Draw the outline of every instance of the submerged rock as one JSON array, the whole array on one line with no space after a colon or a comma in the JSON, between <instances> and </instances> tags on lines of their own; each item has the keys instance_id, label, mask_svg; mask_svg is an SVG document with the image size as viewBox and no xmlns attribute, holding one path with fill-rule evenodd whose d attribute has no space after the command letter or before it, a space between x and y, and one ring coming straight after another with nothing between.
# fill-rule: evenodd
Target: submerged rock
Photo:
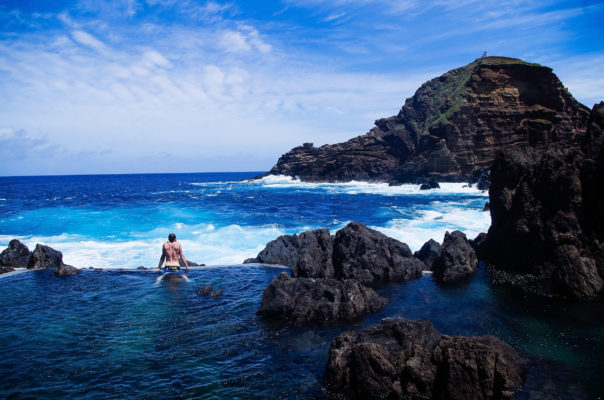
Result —
<instances>
[{"instance_id":1,"label":"submerged rock","mask_svg":"<svg viewBox=\"0 0 604 400\"><path fill-rule=\"evenodd\" d=\"M217 289L219 290L214 290L210 293L210 297L213 299L215 299L223 295L223 290L221 289Z\"/></svg>"},{"instance_id":2,"label":"submerged rock","mask_svg":"<svg viewBox=\"0 0 604 400\"><path fill-rule=\"evenodd\" d=\"M511 346L492 336L468 337L442 335L426 320L412 321L400 318L384 319L380 325L367 328L359 332L346 332L332 340L324 380L329 389L343 393L351 399L511 399L524 383L525 363Z\"/></svg>"},{"instance_id":3,"label":"submerged rock","mask_svg":"<svg viewBox=\"0 0 604 400\"><path fill-rule=\"evenodd\" d=\"M57 276L61 277L68 276L72 276L77 274L81 272L81 270L72 266L64 264L62 264L54 271L54 275Z\"/></svg>"},{"instance_id":4,"label":"submerged rock","mask_svg":"<svg viewBox=\"0 0 604 400\"><path fill-rule=\"evenodd\" d=\"M426 266L426 270L432 270L432 266L434 262L438 256L440 252L440 244L431 238L430 240L425 243L424 244L419 251L416 251L413 256L422 261Z\"/></svg>"},{"instance_id":5,"label":"submerged rock","mask_svg":"<svg viewBox=\"0 0 604 400\"><path fill-rule=\"evenodd\" d=\"M475 272L478 264L478 260L475 252L463 231L455 231L451 233L446 232L438 257L434 261L432 270L434 279L441 283L451 283L455 281L469 276Z\"/></svg>"},{"instance_id":6,"label":"submerged rock","mask_svg":"<svg viewBox=\"0 0 604 400\"><path fill-rule=\"evenodd\" d=\"M9 246L5 250L0 253L0 270L4 270L5 272L9 272L17 268L27 268L31 257L31 253L28 248L17 239L14 239L9 242Z\"/></svg>"},{"instance_id":7,"label":"submerged rock","mask_svg":"<svg viewBox=\"0 0 604 400\"><path fill-rule=\"evenodd\" d=\"M334 241L333 262L337 278L342 279L354 278L364 284L376 282L397 281L405 281L419 278L425 266L422 262L414 258L408 246L401 242L369 228L357 222L352 222L336 233Z\"/></svg>"},{"instance_id":8,"label":"submerged rock","mask_svg":"<svg viewBox=\"0 0 604 400\"><path fill-rule=\"evenodd\" d=\"M603 293L604 284L604 101L593 107L586 136L577 141L577 145L553 147L546 154L536 154L507 151L499 155L491 169L492 181L489 196L490 200L492 224L489 229L486 244L486 253L488 260L493 266L493 278L495 283L507 283L524 291L546 296L560 296L574 298L594 298Z\"/></svg>"},{"instance_id":9,"label":"submerged rock","mask_svg":"<svg viewBox=\"0 0 604 400\"><path fill-rule=\"evenodd\" d=\"M208 295L213 292L213 290L212 286L208 285L206 285L201 288L197 289L196 293L198 294L196 295Z\"/></svg>"},{"instance_id":10,"label":"submerged rock","mask_svg":"<svg viewBox=\"0 0 604 400\"><path fill-rule=\"evenodd\" d=\"M302 324L311 322L326 323L338 321L354 321L360 319L369 312L378 312L388 304L388 300L380 296L374 291L351 279L340 281L334 279L322 278L315 279L290 277L286 272L282 272L278 277L274 279L264 291L260 307L257 314L268 319L276 319L289 320L297 324Z\"/></svg>"}]
</instances>

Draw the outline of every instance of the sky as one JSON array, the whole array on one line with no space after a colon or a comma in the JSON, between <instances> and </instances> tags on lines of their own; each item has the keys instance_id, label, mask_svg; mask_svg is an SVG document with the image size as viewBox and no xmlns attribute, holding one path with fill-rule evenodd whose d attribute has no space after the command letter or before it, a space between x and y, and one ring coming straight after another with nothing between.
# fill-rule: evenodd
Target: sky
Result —
<instances>
[{"instance_id":1,"label":"sky","mask_svg":"<svg viewBox=\"0 0 604 400\"><path fill-rule=\"evenodd\" d=\"M226 2L192 0L0 0L0 176L27 175L231 171L266 171L273 166L281 154L307 141L319 145L340 142L369 131L376 119L395 115L421 84L450 70L467 64L484 54L513 57L550 66L577 100L590 107L604 98L604 1L434 0L236 0Z\"/></svg>"}]
</instances>

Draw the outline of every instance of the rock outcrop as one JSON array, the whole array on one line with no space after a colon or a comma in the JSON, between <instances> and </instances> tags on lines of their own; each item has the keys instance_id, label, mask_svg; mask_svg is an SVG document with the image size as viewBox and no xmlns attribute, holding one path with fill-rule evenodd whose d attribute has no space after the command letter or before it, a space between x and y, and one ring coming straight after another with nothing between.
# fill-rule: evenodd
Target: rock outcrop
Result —
<instances>
[{"instance_id":1,"label":"rock outcrop","mask_svg":"<svg viewBox=\"0 0 604 400\"><path fill-rule=\"evenodd\" d=\"M45 245L37 244L36 247L31 256L28 266L29 269L45 269L54 268L56 269L63 265L63 261L62 260L63 256L61 252L53 249L50 247Z\"/></svg>"},{"instance_id":2,"label":"rock outcrop","mask_svg":"<svg viewBox=\"0 0 604 400\"><path fill-rule=\"evenodd\" d=\"M360 319L369 312L377 312L381 310L388 304L388 300L380 296L376 292L354 280L339 280L322 278L318 279L304 278L293 278L283 271L279 276L272 281L263 292L260 308L256 314L268 319L290 320L296 324L315 323L329 323L337 321L355 321Z\"/></svg>"},{"instance_id":3,"label":"rock outcrop","mask_svg":"<svg viewBox=\"0 0 604 400\"><path fill-rule=\"evenodd\" d=\"M451 71L422 85L413 96L407 100L397 116L376 120L375 127L366 134L338 144L314 147L311 142L295 148L282 156L268 174L297 177L305 181L326 181L330 182L355 180L387 182L414 182L419 178L433 178L443 181L477 180L481 173L489 169L497 154L502 148L532 149L543 153L552 143L569 143L585 131L590 109L577 102L565 88L550 68L516 59L501 57L484 57L468 65ZM489 188L486 175L479 186L484 189Z\"/></svg>"},{"instance_id":4,"label":"rock outcrop","mask_svg":"<svg viewBox=\"0 0 604 400\"><path fill-rule=\"evenodd\" d=\"M580 143L574 146L554 146L544 154L536 154L507 151L498 156L491 169L490 206L492 221L485 244L488 261L494 266L492 270L494 282L510 284L525 291L547 296L561 296L573 298L593 298L603 293L604 280L604 101L593 108L587 133Z\"/></svg>"},{"instance_id":5,"label":"rock outcrop","mask_svg":"<svg viewBox=\"0 0 604 400\"><path fill-rule=\"evenodd\" d=\"M255 258L244 261L283 265L291 268L293 277L349 279L354 278L365 284L377 282L394 281L403 281L419 278L425 265L414 257L406 244L388 237L357 222L353 222L338 231L334 238L327 229L304 232L298 235L284 235L272 241Z\"/></svg>"},{"instance_id":6,"label":"rock outcrop","mask_svg":"<svg viewBox=\"0 0 604 400\"><path fill-rule=\"evenodd\" d=\"M440 252L440 244L434 240L431 239L422 246L420 250L415 252L413 256L422 261L426 266L426 270L431 270L434 262L438 256Z\"/></svg>"},{"instance_id":7,"label":"rock outcrop","mask_svg":"<svg viewBox=\"0 0 604 400\"><path fill-rule=\"evenodd\" d=\"M344 394L351 399L511 399L524 383L525 363L512 347L492 336L466 337L441 335L429 321L411 321L400 318L384 319L380 325L367 328L357 333L349 332L338 335L331 344L325 375L325 384L330 389Z\"/></svg>"},{"instance_id":8,"label":"rock outcrop","mask_svg":"<svg viewBox=\"0 0 604 400\"><path fill-rule=\"evenodd\" d=\"M463 232L459 231L455 231L451 233L446 232L443 242L438 255L434 261L432 266L433 276L436 281L442 283L450 283L467 277L474 273L478 264L478 260L475 251Z\"/></svg>"},{"instance_id":9,"label":"rock outcrop","mask_svg":"<svg viewBox=\"0 0 604 400\"><path fill-rule=\"evenodd\" d=\"M336 232L333 249L333 263L336 277L342 279L354 278L363 283L406 281L419 278L425 266L422 262L415 258L406 244L369 228L357 222L353 222Z\"/></svg>"},{"instance_id":10,"label":"rock outcrop","mask_svg":"<svg viewBox=\"0 0 604 400\"><path fill-rule=\"evenodd\" d=\"M260 252L256 258L245 260L244 263L248 263L252 262L256 263L277 264L291 267L293 277L308 277L319 278L334 277L334 269L332 263L333 242L328 229L320 229L312 231L308 231L295 235L283 235L268 243L265 248Z\"/></svg>"},{"instance_id":11,"label":"rock outcrop","mask_svg":"<svg viewBox=\"0 0 604 400\"><path fill-rule=\"evenodd\" d=\"M17 239L14 239L9 242L9 246L0 254L0 273L10 272L17 268L27 268L31 257L31 253L28 248Z\"/></svg>"}]
</instances>

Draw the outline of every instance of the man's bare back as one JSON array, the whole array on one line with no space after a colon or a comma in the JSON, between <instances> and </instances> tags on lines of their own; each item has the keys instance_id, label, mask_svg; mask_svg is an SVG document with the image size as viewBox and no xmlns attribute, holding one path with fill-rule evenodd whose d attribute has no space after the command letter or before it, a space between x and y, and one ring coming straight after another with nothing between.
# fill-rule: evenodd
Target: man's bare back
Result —
<instances>
[{"instance_id":1,"label":"man's bare back","mask_svg":"<svg viewBox=\"0 0 604 400\"><path fill-rule=\"evenodd\" d=\"M159 262L158 269L161 273L162 266L165 260L166 267L179 267L179 257L183 263L185 267L185 272L188 272L189 267L186 259L183 252L181 244L176 240L176 236L172 233L168 237L169 240L163 244L162 249L162 254ZM186 279L185 275L182 277ZM160 277L158 283L161 279Z\"/></svg>"}]
</instances>

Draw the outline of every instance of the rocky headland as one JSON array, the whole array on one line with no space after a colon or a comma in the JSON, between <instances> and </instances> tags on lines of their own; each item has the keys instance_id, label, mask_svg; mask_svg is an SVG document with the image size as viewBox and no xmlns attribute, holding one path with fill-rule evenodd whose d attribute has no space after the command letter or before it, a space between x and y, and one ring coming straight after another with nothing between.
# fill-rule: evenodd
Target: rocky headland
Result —
<instances>
[{"instance_id":1,"label":"rocky headland","mask_svg":"<svg viewBox=\"0 0 604 400\"><path fill-rule=\"evenodd\" d=\"M304 181L344 182L354 180L397 183L410 182L428 183L425 179L434 178L440 181L475 181L490 167L499 151L508 148L545 152L554 143L569 144L585 132L590 110L574 99L550 68L516 59L503 57L484 57L423 84L405 104L396 116L377 120L374 128L367 133L343 143L315 147L310 142L283 154L268 174L297 177Z\"/></svg>"},{"instance_id":2,"label":"rocky headland","mask_svg":"<svg viewBox=\"0 0 604 400\"><path fill-rule=\"evenodd\" d=\"M524 383L525 363L512 347L492 336L468 337L441 335L428 320L412 321L400 318L384 319L381 324L356 332L346 332L335 338L331 344L324 380L328 388L342 393L352 399L511 399Z\"/></svg>"},{"instance_id":3,"label":"rocky headland","mask_svg":"<svg viewBox=\"0 0 604 400\"><path fill-rule=\"evenodd\" d=\"M510 285L527 292L548 296L559 296L584 299L601 296L604 284L604 102L593 107L586 135L576 144L569 146L553 146L543 153L506 150L498 156L491 168L492 181L489 194L492 223L483 246L485 255L492 267L493 282Z\"/></svg>"}]
</instances>

